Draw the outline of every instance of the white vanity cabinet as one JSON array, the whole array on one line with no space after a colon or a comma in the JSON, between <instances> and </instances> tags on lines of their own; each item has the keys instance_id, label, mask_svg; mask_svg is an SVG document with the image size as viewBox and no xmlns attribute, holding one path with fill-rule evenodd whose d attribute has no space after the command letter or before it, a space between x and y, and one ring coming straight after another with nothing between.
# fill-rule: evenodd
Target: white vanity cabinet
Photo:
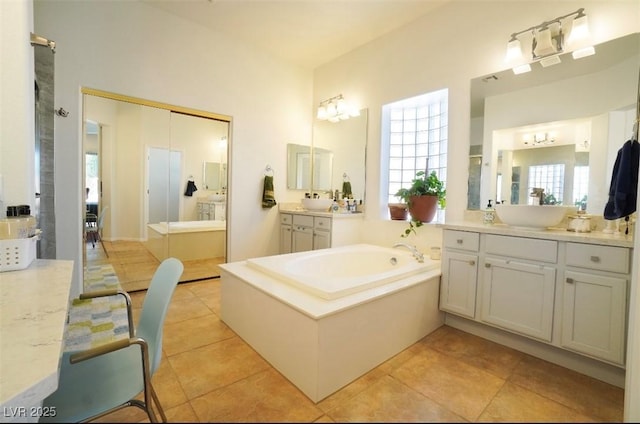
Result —
<instances>
[{"instance_id":1,"label":"white vanity cabinet","mask_svg":"<svg viewBox=\"0 0 640 424\"><path fill-rule=\"evenodd\" d=\"M475 318L479 239L479 233L452 230L443 230L443 247L440 298L440 309L466 317Z\"/></svg>"},{"instance_id":2,"label":"white vanity cabinet","mask_svg":"<svg viewBox=\"0 0 640 424\"><path fill-rule=\"evenodd\" d=\"M206 199L199 199L197 202L197 206L198 220L226 220L226 202L218 202Z\"/></svg>"},{"instance_id":3,"label":"white vanity cabinet","mask_svg":"<svg viewBox=\"0 0 640 424\"><path fill-rule=\"evenodd\" d=\"M547 342L552 340L556 269L558 246L558 241L534 239L488 234L485 240L485 249L480 316L482 321Z\"/></svg>"},{"instance_id":4,"label":"white vanity cabinet","mask_svg":"<svg viewBox=\"0 0 640 424\"><path fill-rule=\"evenodd\" d=\"M292 225L293 215L286 213L281 213L280 216L280 253L284 254L292 252Z\"/></svg>"},{"instance_id":5,"label":"white vanity cabinet","mask_svg":"<svg viewBox=\"0 0 640 424\"><path fill-rule=\"evenodd\" d=\"M280 212L280 254L306 251L347 245L360 242L360 227L364 214L341 214L317 213L302 211Z\"/></svg>"},{"instance_id":6,"label":"white vanity cabinet","mask_svg":"<svg viewBox=\"0 0 640 424\"><path fill-rule=\"evenodd\" d=\"M561 343L563 347L620 365L624 364L628 287L630 267L630 250L622 247L604 246L589 244L566 243L566 268L564 272L563 289L562 330Z\"/></svg>"},{"instance_id":7,"label":"white vanity cabinet","mask_svg":"<svg viewBox=\"0 0 640 424\"><path fill-rule=\"evenodd\" d=\"M292 252L299 252L313 250L313 216L295 214L293 215L292 236Z\"/></svg>"},{"instance_id":8,"label":"white vanity cabinet","mask_svg":"<svg viewBox=\"0 0 640 424\"><path fill-rule=\"evenodd\" d=\"M327 248L331 247L331 231L332 219L327 217L314 217L313 240L313 250Z\"/></svg>"}]
</instances>

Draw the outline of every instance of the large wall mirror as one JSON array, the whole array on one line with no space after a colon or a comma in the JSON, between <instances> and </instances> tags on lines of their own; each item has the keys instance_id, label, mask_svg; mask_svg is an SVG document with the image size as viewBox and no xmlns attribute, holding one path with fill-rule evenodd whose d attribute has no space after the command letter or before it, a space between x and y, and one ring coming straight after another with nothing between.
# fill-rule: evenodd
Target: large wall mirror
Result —
<instances>
[{"instance_id":1,"label":"large wall mirror","mask_svg":"<svg viewBox=\"0 0 640 424\"><path fill-rule=\"evenodd\" d=\"M330 191L342 190L343 181L348 180L351 184L353 196L364 201L368 113L367 109L362 109L359 116L353 117L347 120L336 122L314 120L312 145L304 145L291 143L287 145L287 189L319 193L322 197L326 197Z\"/></svg>"},{"instance_id":2,"label":"large wall mirror","mask_svg":"<svg viewBox=\"0 0 640 424\"><path fill-rule=\"evenodd\" d=\"M601 215L607 200L612 168L619 148L631 137L636 113L640 59L640 35L636 33L595 46L596 55L574 60L569 53L561 55L561 63L547 68L534 64L530 73L517 75L508 70L480 77L471 81L471 120L468 195L468 209L483 209L490 200L516 204L529 203L534 200L528 195L532 187L543 186L548 203L577 205L590 213Z\"/></svg>"},{"instance_id":3,"label":"large wall mirror","mask_svg":"<svg viewBox=\"0 0 640 424\"><path fill-rule=\"evenodd\" d=\"M85 273L115 272L123 288L128 291L145 290L157 266L165 257L177 257L186 265L180 282L214 278L220 275L217 265L226 261L226 209L228 146L230 118L222 115L200 111L89 89L83 89L84 155L84 179L87 192L85 198ZM85 280L97 277L89 274ZM92 235L97 229L99 236Z\"/></svg>"}]
</instances>

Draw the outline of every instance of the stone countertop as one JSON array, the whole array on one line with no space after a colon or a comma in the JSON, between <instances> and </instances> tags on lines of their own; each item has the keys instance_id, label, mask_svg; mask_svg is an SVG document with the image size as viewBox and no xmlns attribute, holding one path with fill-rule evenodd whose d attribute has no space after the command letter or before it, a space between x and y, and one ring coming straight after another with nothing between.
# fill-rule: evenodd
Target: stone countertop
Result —
<instances>
[{"instance_id":1,"label":"stone countertop","mask_svg":"<svg viewBox=\"0 0 640 424\"><path fill-rule=\"evenodd\" d=\"M526 229L511 227L505 224L487 224L465 221L448 223L440 225L444 229L458 230L465 231L473 231L481 233L493 234L551 240L593 244L633 248L634 244L632 234L626 235L620 233L605 233L601 231L594 231L587 233L581 233L568 231L564 228L552 228L544 230Z\"/></svg>"},{"instance_id":2,"label":"stone countertop","mask_svg":"<svg viewBox=\"0 0 640 424\"><path fill-rule=\"evenodd\" d=\"M284 205L279 208L279 213L289 213L294 214L314 216L336 218L340 219L351 218L362 218L365 214L361 212L344 212L346 213L336 212L337 213L326 211L313 211L304 209L300 204L300 206L290 205Z\"/></svg>"},{"instance_id":3,"label":"stone countertop","mask_svg":"<svg viewBox=\"0 0 640 424\"><path fill-rule=\"evenodd\" d=\"M43 399L56 390L58 382L59 362L63 347L63 337L68 309L73 270L73 261L36 259L27 269L0 273L0 406L4 410L0 422L19 421L37 421L41 412L37 409L30 409L40 405Z\"/></svg>"}]
</instances>

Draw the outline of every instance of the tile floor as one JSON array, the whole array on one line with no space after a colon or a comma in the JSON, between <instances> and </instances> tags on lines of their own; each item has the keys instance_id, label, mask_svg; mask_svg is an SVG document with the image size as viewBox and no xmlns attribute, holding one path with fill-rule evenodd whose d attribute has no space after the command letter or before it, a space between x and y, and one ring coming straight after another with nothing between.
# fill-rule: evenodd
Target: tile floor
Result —
<instances>
[{"instance_id":1,"label":"tile floor","mask_svg":"<svg viewBox=\"0 0 640 424\"><path fill-rule=\"evenodd\" d=\"M447 326L442 327L332 395L315 405L220 320L220 279L212 279L178 285L169 310L164 328L163 359L153 381L170 422L622 422L624 390ZM127 408L102 418L97 422L146 422L146 415L136 408ZM136 317L146 292L140 291L131 294Z\"/></svg>"}]
</instances>

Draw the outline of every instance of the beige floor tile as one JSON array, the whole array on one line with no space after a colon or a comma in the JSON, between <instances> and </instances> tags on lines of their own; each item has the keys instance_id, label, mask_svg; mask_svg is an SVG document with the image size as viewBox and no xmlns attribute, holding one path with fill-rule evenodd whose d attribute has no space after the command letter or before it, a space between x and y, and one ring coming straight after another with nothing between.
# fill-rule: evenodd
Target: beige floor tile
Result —
<instances>
[{"instance_id":1,"label":"beige floor tile","mask_svg":"<svg viewBox=\"0 0 640 424\"><path fill-rule=\"evenodd\" d=\"M459 359L468 364L479 368L491 373L500 378L506 379L512 372L525 355L517 351L501 345L448 326L442 326L416 345L428 347L448 356Z\"/></svg>"},{"instance_id":2,"label":"beige floor tile","mask_svg":"<svg viewBox=\"0 0 640 424\"><path fill-rule=\"evenodd\" d=\"M612 422L621 422L623 418L624 390L560 366L527 355L514 371L510 381L539 394L574 409L583 414L593 417L597 420Z\"/></svg>"},{"instance_id":3,"label":"beige floor tile","mask_svg":"<svg viewBox=\"0 0 640 424\"><path fill-rule=\"evenodd\" d=\"M168 422L173 423L196 423L200 422L195 412L188 402L169 409L165 409L165 413L167 417Z\"/></svg>"},{"instance_id":4,"label":"beige floor tile","mask_svg":"<svg viewBox=\"0 0 640 424\"><path fill-rule=\"evenodd\" d=\"M357 395L343 402L338 406L327 412L328 416L337 422L464 422L465 420L439 404L389 376L385 376Z\"/></svg>"},{"instance_id":5,"label":"beige floor tile","mask_svg":"<svg viewBox=\"0 0 640 424\"><path fill-rule=\"evenodd\" d=\"M201 422L311 422L319 418L324 414L318 408L292 384L276 371L272 369L265 370L192 400L191 404Z\"/></svg>"},{"instance_id":6,"label":"beige floor tile","mask_svg":"<svg viewBox=\"0 0 640 424\"><path fill-rule=\"evenodd\" d=\"M158 397L166 414L167 409L186 403L187 399L186 395L175 372L171 366L166 356L163 356L159 367L152 379L153 384Z\"/></svg>"},{"instance_id":7,"label":"beige floor tile","mask_svg":"<svg viewBox=\"0 0 640 424\"><path fill-rule=\"evenodd\" d=\"M505 381L479 368L469 365L458 359L449 357L431 349L424 349L421 353L412 358L399 368L394 371L391 375L410 387L449 409L456 414L470 421L476 420L480 414L503 385Z\"/></svg>"},{"instance_id":8,"label":"beige floor tile","mask_svg":"<svg viewBox=\"0 0 640 424\"><path fill-rule=\"evenodd\" d=\"M235 333L214 314L173 323L166 323L164 329L163 349L166 354L170 356L223 340L235 337Z\"/></svg>"},{"instance_id":9,"label":"beige floor tile","mask_svg":"<svg viewBox=\"0 0 640 424\"><path fill-rule=\"evenodd\" d=\"M374 384L388 374L379 368L375 368L346 386L318 402L317 405L320 409L326 412L332 410L343 402L352 398L369 387Z\"/></svg>"},{"instance_id":10,"label":"beige floor tile","mask_svg":"<svg viewBox=\"0 0 640 424\"><path fill-rule=\"evenodd\" d=\"M593 422L590 418L579 413L575 410L514 384L507 382L478 419L479 422L505 422L509 423L522 422Z\"/></svg>"},{"instance_id":11,"label":"beige floor tile","mask_svg":"<svg viewBox=\"0 0 640 424\"><path fill-rule=\"evenodd\" d=\"M210 315L212 312L202 301L196 297L189 297L181 299L172 299L166 318L166 324L180 322L196 318Z\"/></svg>"},{"instance_id":12,"label":"beige floor tile","mask_svg":"<svg viewBox=\"0 0 640 424\"><path fill-rule=\"evenodd\" d=\"M168 357L169 361L179 380L189 400L193 399L209 392L236 382L252 375L270 368L269 364L252 349L238 337L232 338Z\"/></svg>"}]
</instances>

